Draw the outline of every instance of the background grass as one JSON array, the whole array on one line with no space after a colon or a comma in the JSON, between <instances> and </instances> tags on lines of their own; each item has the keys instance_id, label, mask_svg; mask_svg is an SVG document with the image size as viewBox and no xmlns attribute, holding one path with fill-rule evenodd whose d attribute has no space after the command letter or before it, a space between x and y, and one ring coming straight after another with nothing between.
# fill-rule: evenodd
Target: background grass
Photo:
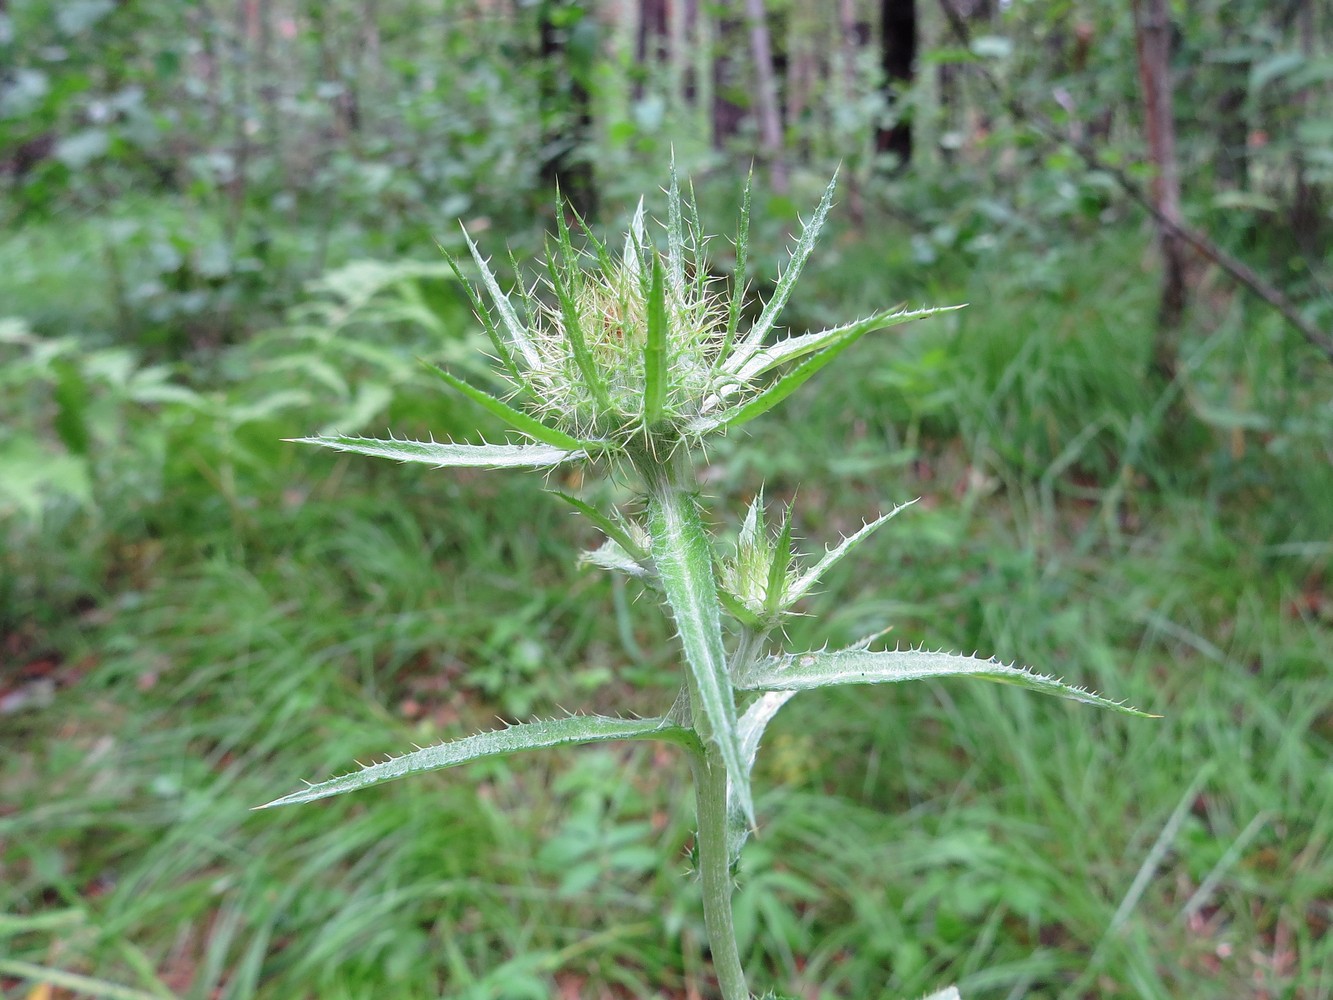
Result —
<instances>
[{"instance_id":1,"label":"background grass","mask_svg":"<svg viewBox=\"0 0 1333 1000\"><path fill-rule=\"evenodd\" d=\"M892 301L971 302L967 310L865 343L772 418L710 451L706 476L715 521L730 526L754 491L796 501L797 531L812 550L894 502L922 497L855 559L841 565L790 632L794 644L850 641L892 623L891 639L1015 658L1164 714L1161 721L1128 720L993 687L952 683L807 694L771 727L758 770L760 833L745 857L736 915L756 981L807 999L911 997L956 980L967 997L1333 997L1332 612L1327 590L1333 528L1329 372L1291 355L1273 321L1229 299L1198 306L1185 339L1186 376L1163 392L1144 388L1155 294L1137 230L1111 227L1081 252L949 256L924 269L905 254L906 234L874 225L833 239L794 306L794 324L846 317ZM36 520L10 512L3 596L9 688L33 696L0 718L0 995L24 997L41 981L80 997L707 997L710 982L688 852L691 830L684 763L670 750L637 747L560 752L417 778L311 806L254 814L253 805L360 761L537 712L659 710L677 682L667 626L633 593L576 565L590 534L530 476L441 474L302 452L275 442L339 416L330 389L240 420L233 408L255 404L256 349L240 344L181 377L233 418L162 418L164 403L107 394L117 433L94 457L91 502L51 496ZM38 258L23 311L60 329L97 329L114 312L105 293L44 292L70 245L59 230L25 237ZM398 432L470 433L478 417L407 378L384 377L396 401L369 418ZM13 419L55 441L63 411L49 380L34 378ZM374 342L403 358L471 348L400 323L376 329ZM431 305L458 330L460 307L445 291ZM368 342L367 330L348 324L335 344Z\"/></svg>"}]
</instances>

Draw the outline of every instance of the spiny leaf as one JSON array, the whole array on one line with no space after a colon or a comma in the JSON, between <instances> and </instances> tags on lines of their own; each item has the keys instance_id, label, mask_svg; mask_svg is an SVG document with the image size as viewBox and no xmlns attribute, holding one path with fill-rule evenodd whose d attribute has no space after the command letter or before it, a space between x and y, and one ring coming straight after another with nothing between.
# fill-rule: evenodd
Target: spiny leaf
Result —
<instances>
[{"instance_id":1,"label":"spiny leaf","mask_svg":"<svg viewBox=\"0 0 1333 1000\"><path fill-rule=\"evenodd\" d=\"M791 293L812 250L830 209L837 178L835 173L811 219L804 227L787 267L780 276L774 293L767 303L754 327L749 331L733 359L733 365L743 364L761 345L774 326Z\"/></svg>"},{"instance_id":2,"label":"spiny leaf","mask_svg":"<svg viewBox=\"0 0 1333 1000\"><path fill-rule=\"evenodd\" d=\"M741 716L738 725L742 754L748 770L752 771L762 736L767 726L785 704L795 695L795 691L769 691L761 695ZM737 862L749 832L748 826L740 821L739 808L729 787L728 792L728 812L738 820L728 823L729 855L733 863Z\"/></svg>"},{"instance_id":3,"label":"spiny leaf","mask_svg":"<svg viewBox=\"0 0 1333 1000\"><path fill-rule=\"evenodd\" d=\"M440 249L454 274L464 288L473 307L474 313L482 324L496 352L497 359L502 363L515 384L522 385L523 380L515 363L511 352L500 336L492 316L474 285L463 274L455 256L441 245Z\"/></svg>"},{"instance_id":4,"label":"spiny leaf","mask_svg":"<svg viewBox=\"0 0 1333 1000\"><path fill-rule=\"evenodd\" d=\"M774 690L766 692L750 705L740 719L738 727L740 733L742 752L748 767L753 768L762 736L767 726L785 704L795 695L795 691Z\"/></svg>"},{"instance_id":5,"label":"spiny leaf","mask_svg":"<svg viewBox=\"0 0 1333 1000\"><path fill-rule=\"evenodd\" d=\"M614 540L606 539L600 547L582 551L578 562L592 565L610 572L619 572L636 579L646 579L649 574L648 569Z\"/></svg>"},{"instance_id":6,"label":"spiny leaf","mask_svg":"<svg viewBox=\"0 0 1333 1000\"><path fill-rule=\"evenodd\" d=\"M606 388L596 364L588 351L577 304L574 299L574 292L565 279L580 280L576 272L561 274L554 255L548 249L547 260L550 281L560 303L565 336L576 365L586 385L604 409L609 406Z\"/></svg>"},{"instance_id":7,"label":"spiny leaf","mask_svg":"<svg viewBox=\"0 0 1333 1000\"><path fill-rule=\"evenodd\" d=\"M900 512L918 501L913 500L896 507L872 521L864 525L861 529L844 539L837 546L828 550L817 564L799 577L789 592L789 604L803 596L816 584L826 571L851 552L853 548Z\"/></svg>"},{"instance_id":8,"label":"spiny leaf","mask_svg":"<svg viewBox=\"0 0 1333 1000\"><path fill-rule=\"evenodd\" d=\"M647 324L644 354L645 385L644 390L644 424L650 430L661 420L666 397L667 355L667 312L663 270L660 258L655 253L652 258L652 274L648 305Z\"/></svg>"},{"instance_id":9,"label":"spiny leaf","mask_svg":"<svg viewBox=\"0 0 1333 1000\"><path fill-rule=\"evenodd\" d=\"M700 746L692 731L672 724L663 719L623 719L601 716L572 716L567 718L521 724L425 748L377 764L366 766L356 772L319 783L262 805L260 809L313 801L403 777L408 774L450 767L484 758L505 756L518 752L567 745L622 740L656 739L671 742L697 753Z\"/></svg>"},{"instance_id":10,"label":"spiny leaf","mask_svg":"<svg viewBox=\"0 0 1333 1000\"><path fill-rule=\"evenodd\" d=\"M669 172L667 241L668 245L668 262L673 292L678 296L683 296L685 289L684 256L683 252L684 238L684 226L682 216L680 192L673 151Z\"/></svg>"},{"instance_id":11,"label":"spiny leaf","mask_svg":"<svg viewBox=\"0 0 1333 1000\"><path fill-rule=\"evenodd\" d=\"M712 281L707 267L699 266L708 240L704 234L700 220L697 199L692 181L689 181L689 197L685 204L689 209L690 215L687 233L689 237L688 246L691 258L695 265L693 273L695 299L703 299Z\"/></svg>"},{"instance_id":12,"label":"spiny leaf","mask_svg":"<svg viewBox=\"0 0 1333 1000\"><path fill-rule=\"evenodd\" d=\"M499 417L516 430L540 442L569 451L579 450L585 446L573 437L557 429L549 427L530 415L519 410L462 380L436 365L428 364L432 371L448 384L493 414Z\"/></svg>"},{"instance_id":13,"label":"spiny leaf","mask_svg":"<svg viewBox=\"0 0 1333 1000\"><path fill-rule=\"evenodd\" d=\"M733 595L729 594L725 589L718 589L718 596L721 606L734 618L743 625L752 628L760 628L765 624L740 601Z\"/></svg>"},{"instance_id":14,"label":"spiny leaf","mask_svg":"<svg viewBox=\"0 0 1333 1000\"><path fill-rule=\"evenodd\" d=\"M1050 676L1004 664L996 660L945 652L914 649L883 651L849 649L836 652L813 652L778 655L761 661L736 683L737 688L748 690L808 690L832 685L884 683L967 676L1008 684L1145 718L1157 718Z\"/></svg>"},{"instance_id":15,"label":"spiny leaf","mask_svg":"<svg viewBox=\"0 0 1333 1000\"><path fill-rule=\"evenodd\" d=\"M753 826L754 816L749 776L740 750L736 708L722 640L720 612L710 545L693 498L669 488L657 492L649 501L649 526L653 544L652 556L679 633L686 661L697 690L703 718L695 720L702 733L718 746L730 783L734 786L738 807L748 822Z\"/></svg>"},{"instance_id":16,"label":"spiny leaf","mask_svg":"<svg viewBox=\"0 0 1333 1000\"><path fill-rule=\"evenodd\" d=\"M752 166L744 188L736 245L736 261L732 279L732 285L728 311L728 322L723 343L717 359L718 367L725 365L729 359L738 329L745 293L753 168Z\"/></svg>"},{"instance_id":17,"label":"spiny leaf","mask_svg":"<svg viewBox=\"0 0 1333 1000\"><path fill-rule=\"evenodd\" d=\"M647 238L644 217L644 201L641 196L626 235L623 257L623 263L626 271L638 281L642 281L642 252L647 244Z\"/></svg>"},{"instance_id":18,"label":"spiny leaf","mask_svg":"<svg viewBox=\"0 0 1333 1000\"><path fill-rule=\"evenodd\" d=\"M480 271L485 286L513 343L530 367L539 367L539 357L527 334L526 330L514 312L509 298L501 291L494 275L476 245L464 229L463 234L470 252Z\"/></svg>"},{"instance_id":19,"label":"spiny leaf","mask_svg":"<svg viewBox=\"0 0 1333 1000\"><path fill-rule=\"evenodd\" d=\"M735 373L740 382L746 383L782 364L826 347L843 339L889 328L941 313L965 308L961 305L946 307L934 307L911 310L900 309L886 310L842 326L821 331L787 338L757 352L741 366L735 366L735 360L725 368Z\"/></svg>"},{"instance_id":20,"label":"spiny leaf","mask_svg":"<svg viewBox=\"0 0 1333 1000\"><path fill-rule=\"evenodd\" d=\"M467 467L500 468L520 467L535 468L549 467L586 457L584 451L573 451L544 444L536 445L483 444L472 445L443 442L368 438L351 436L329 435L286 440L403 462L421 463L438 467Z\"/></svg>"},{"instance_id":21,"label":"spiny leaf","mask_svg":"<svg viewBox=\"0 0 1333 1000\"><path fill-rule=\"evenodd\" d=\"M644 562L648 561L649 555L633 538L625 526L581 499L558 490L548 491L563 500L584 515L610 539L614 541L624 550L637 560Z\"/></svg>"},{"instance_id":22,"label":"spiny leaf","mask_svg":"<svg viewBox=\"0 0 1333 1000\"><path fill-rule=\"evenodd\" d=\"M775 615L791 602L786 599L786 590L787 576L791 558L792 509L789 504L786 509L776 548L769 569L765 592L765 604L768 614Z\"/></svg>"},{"instance_id":23,"label":"spiny leaf","mask_svg":"<svg viewBox=\"0 0 1333 1000\"><path fill-rule=\"evenodd\" d=\"M713 414L696 418L688 426L690 431L698 435L740 425L761 415L776 406L828 364L867 331L861 331L835 342L793 369L781 375L761 393L745 403Z\"/></svg>"}]
</instances>

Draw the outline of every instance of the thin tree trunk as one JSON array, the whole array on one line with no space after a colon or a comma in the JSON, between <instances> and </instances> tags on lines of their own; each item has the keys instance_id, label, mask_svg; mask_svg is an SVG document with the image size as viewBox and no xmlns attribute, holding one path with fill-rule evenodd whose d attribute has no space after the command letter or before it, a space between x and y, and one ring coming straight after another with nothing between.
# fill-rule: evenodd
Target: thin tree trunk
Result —
<instances>
[{"instance_id":1,"label":"thin tree trunk","mask_svg":"<svg viewBox=\"0 0 1333 1000\"><path fill-rule=\"evenodd\" d=\"M741 24L731 13L732 0L720 0L714 7L718 14L717 27L713 37L712 72L712 135L714 148L721 150L737 134L745 111L737 99L742 93L736 51L741 47L740 38Z\"/></svg>"},{"instance_id":2,"label":"thin tree trunk","mask_svg":"<svg viewBox=\"0 0 1333 1000\"><path fill-rule=\"evenodd\" d=\"M670 34L668 3L664 0L640 0L638 27L635 50L636 71L633 89L634 100L639 101L644 97L646 80L652 69L662 63L668 49Z\"/></svg>"},{"instance_id":3,"label":"thin tree trunk","mask_svg":"<svg viewBox=\"0 0 1333 1000\"><path fill-rule=\"evenodd\" d=\"M881 63L887 102L890 107L902 105L902 92L913 83L917 48L917 21L916 0L881 0ZM893 126L876 130L876 147L880 153L889 152L896 156L900 166L908 165L912 156L912 124L900 115Z\"/></svg>"},{"instance_id":4,"label":"thin tree trunk","mask_svg":"<svg viewBox=\"0 0 1333 1000\"><path fill-rule=\"evenodd\" d=\"M552 15L557 6L577 7L580 0L545 0L539 14L539 39L541 62L541 110L545 145L550 151L541 169L543 179L557 187L573 209L586 220L592 220L597 213L598 199L592 165L584 150L592 122L591 99L586 83L587 67L574 66L566 42L566 31Z\"/></svg>"},{"instance_id":5,"label":"thin tree trunk","mask_svg":"<svg viewBox=\"0 0 1333 1000\"><path fill-rule=\"evenodd\" d=\"M769 167L771 186L775 192L782 194L788 190L787 170L783 154L783 141L770 37L762 0L746 0L746 14L750 36L752 61L754 65L756 96L761 152Z\"/></svg>"},{"instance_id":6,"label":"thin tree trunk","mask_svg":"<svg viewBox=\"0 0 1333 1000\"><path fill-rule=\"evenodd\" d=\"M1163 263L1162 287L1153 357L1154 370L1164 379L1174 379L1178 363L1178 333L1187 300L1185 269L1186 247L1178 232L1184 223L1180 204L1180 186L1175 149L1175 130L1169 62L1170 50L1170 25L1167 0L1134 0L1137 51L1150 158L1155 168L1151 192L1160 216L1167 224L1158 226L1158 241Z\"/></svg>"},{"instance_id":7,"label":"thin tree trunk","mask_svg":"<svg viewBox=\"0 0 1333 1000\"><path fill-rule=\"evenodd\" d=\"M841 62L839 83L842 87L838 99L848 107L853 105L856 99L856 65L858 49L863 42L857 17L856 0L839 0L840 58ZM849 217L858 228L864 222L864 209L859 180L856 170L848 171L847 185Z\"/></svg>"},{"instance_id":8,"label":"thin tree trunk","mask_svg":"<svg viewBox=\"0 0 1333 1000\"><path fill-rule=\"evenodd\" d=\"M1298 143L1293 154L1294 182L1294 195L1290 213L1290 224L1296 245L1307 254L1317 255L1320 251L1323 208L1320 189L1309 177L1306 159ZM1300 0L1296 15L1301 51L1307 61L1314 58L1315 18L1314 5L1308 0ZM1310 88L1304 87L1293 96L1292 103L1300 114L1306 115L1310 97Z\"/></svg>"}]
</instances>

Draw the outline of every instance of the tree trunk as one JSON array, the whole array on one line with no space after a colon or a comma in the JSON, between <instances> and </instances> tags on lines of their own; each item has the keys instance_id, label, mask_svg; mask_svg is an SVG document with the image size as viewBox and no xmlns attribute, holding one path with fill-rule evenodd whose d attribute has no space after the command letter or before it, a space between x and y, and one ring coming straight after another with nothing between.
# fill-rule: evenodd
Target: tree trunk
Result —
<instances>
[{"instance_id":1,"label":"tree trunk","mask_svg":"<svg viewBox=\"0 0 1333 1000\"><path fill-rule=\"evenodd\" d=\"M646 80L653 67L661 65L667 55L670 32L667 0L640 0L635 49L635 66L633 91L634 101L640 101L644 98Z\"/></svg>"},{"instance_id":2,"label":"tree trunk","mask_svg":"<svg viewBox=\"0 0 1333 1000\"><path fill-rule=\"evenodd\" d=\"M890 108L900 109L903 103L902 94L913 82L917 48L917 19L916 0L881 0L881 66L884 81L886 102ZM876 135L876 147L879 152L895 154L900 167L909 164L912 156L912 126L910 120L900 116L892 127L878 129Z\"/></svg>"},{"instance_id":3,"label":"tree trunk","mask_svg":"<svg viewBox=\"0 0 1333 1000\"><path fill-rule=\"evenodd\" d=\"M1297 144L1293 157L1294 189L1290 215L1290 223L1296 246L1306 254L1317 257L1321 250L1321 232L1323 228L1323 201L1319 187L1310 178L1301 146ZM1300 38L1300 50L1307 61L1314 59L1315 19L1314 5L1308 0L1299 0L1295 16ZM1310 100L1310 88L1304 87L1293 96L1292 103L1302 116L1306 115Z\"/></svg>"},{"instance_id":4,"label":"tree trunk","mask_svg":"<svg viewBox=\"0 0 1333 1000\"><path fill-rule=\"evenodd\" d=\"M751 53L753 64L761 153L769 166L771 187L781 195L788 190L787 170L783 155L783 139L769 32L762 0L746 0L746 14L750 36Z\"/></svg>"},{"instance_id":5,"label":"tree trunk","mask_svg":"<svg viewBox=\"0 0 1333 1000\"><path fill-rule=\"evenodd\" d=\"M546 154L541 169L542 180L559 190L572 209L586 221L595 218L598 202L592 163L585 151L592 125L592 112L588 83L591 67L577 64L567 45L569 31L577 29L582 19L593 16L578 0L545 0L539 12L540 92L541 112Z\"/></svg>"},{"instance_id":6,"label":"tree trunk","mask_svg":"<svg viewBox=\"0 0 1333 1000\"><path fill-rule=\"evenodd\" d=\"M841 63L839 100L850 107L856 100L856 63L858 51L867 42L863 31L864 25L857 19L856 0L839 0L840 59ZM859 179L856 170L849 172L846 189L848 193L848 209L851 220L858 227L864 222L864 208Z\"/></svg>"},{"instance_id":7,"label":"tree trunk","mask_svg":"<svg viewBox=\"0 0 1333 1000\"><path fill-rule=\"evenodd\" d=\"M1183 222L1180 204L1180 187L1175 148L1175 127L1172 103L1173 95L1169 64L1171 34L1167 0L1134 0L1137 51L1150 159L1156 169L1150 192L1163 221L1158 228L1158 241L1163 263L1162 286L1153 356L1153 367L1163 380L1174 379L1178 366L1178 330L1182 320L1187 299L1185 268L1186 246L1178 234Z\"/></svg>"},{"instance_id":8,"label":"tree trunk","mask_svg":"<svg viewBox=\"0 0 1333 1000\"><path fill-rule=\"evenodd\" d=\"M729 15L730 0L720 0L714 7L718 15L712 66L712 135L714 148L721 150L736 135L745 116L745 110L739 99L744 91L740 78L736 53L741 47L740 34L741 26L737 19Z\"/></svg>"}]
</instances>

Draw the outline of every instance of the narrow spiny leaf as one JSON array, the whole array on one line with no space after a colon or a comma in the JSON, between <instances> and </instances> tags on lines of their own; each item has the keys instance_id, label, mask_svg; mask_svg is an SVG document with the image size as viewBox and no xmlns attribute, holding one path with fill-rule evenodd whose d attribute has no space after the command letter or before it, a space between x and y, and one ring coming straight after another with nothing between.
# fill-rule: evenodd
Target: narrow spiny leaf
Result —
<instances>
[{"instance_id":1,"label":"narrow spiny leaf","mask_svg":"<svg viewBox=\"0 0 1333 1000\"><path fill-rule=\"evenodd\" d=\"M488 444L473 445L442 442L368 438L351 436L329 435L286 440L298 443L312 444L336 450L406 462L427 464L435 467L528 468L550 467L587 457L584 451L573 451L544 444L528 445Z\"/></svg>"},{"instance_id":2,"label":"narrow spiny leaf","mask_svg":"<svg viewBox=\"0 0 1333 1000\"><path fill-rule=\"evenodd\" d=\"M668 488L651 497L649 524L653 545L652 557L677 626L687 664L697 690L703 718L694 720L701 733L718 746L741 811L751 826L755 820L749 778L740 749L736 708L722 639L720 613L710 545L693 497Z\"/></svg>"},{"instance_id":3,"label":"narrow spiny leaf","mask_svg":"<svg viewBox=\"0 0 1333 1000\"><path fill-rule=\"evenodd\" d=\"M791 589L789 599L793 602L808 593L822 577L825 572L847 555L861 542L907 507L918 501L912 500L895 508L866 524L859 530L841 541L838 545L827 551L817 564L800 576Z\"/></svg>"},{"instance_id":4,"label":"narrow spiny leaf","mask_svg":"<svg viewBox=\"0 0 1333 1000\"><path fill-rule=\"evenodd\" d=\"M718 366L724 366L729 360L737 333L745 297L748 256L748 247L753 168L750 169L744 189L736 243L736 261L732 279L732 285L728 313L728 322L723 343L717 359Z\"/></svg>"},{"instance_id":5,"label":"narrow spiny leaf","mask_svg":"<svg viewBox=\"0 0 1333 1000\"><path fill-rule=\"evenodd\" d=\"M913 649L882 651L849 649L840 651L784 654L762 660L743 677L737 679L735 687L745 690L807 690L833 685L887 683L966 676L1003 683L1140 717L1151 718L1157 717L1129 707L1053 677L1002 663L997 660L944 652Z\"/></svg>"},{"instance_id":6,"label":"narrow spiny leaf","mask_svg":"<svg viewBox=\"0 0 1333 1000\"><path fill-rule=\"evenodd\" d=\"M669 274L673 292L678 297L684 296L685 288L684 255L684 229L678 180L673 152L669 172L667 241Z\"/></svg>"},{"instance_id":7,"label":"narrow spiny leaf","mask_svg":"<svg viewBox=\"0 0 1333 1000\"><path fill-rule=\"evenodd\" d=\"M464 237L470 252L480 271L484 285L492 299L513 344L530 367L539 367L539 358L525 328L518 318L507 295L502 292L486 260L465 230Z\"/></svg>"},{"instance_id":8,"label":"narrow spiny leaf","mask_svg":"<svg viewBox=\"0 0 1333 1000\"><path fill-rule=\"evenodd\" d=\"M624 268L637 280L642 282L642 252L647 244L647 239L644 218L644 199L640 198L626 237L623 258Z\"/></svg>"},{"instance_id":9,"label":"narrow spiny leaf","mask_svg":"<svg viewBox=\"0 0 1333 1000\"><path fill-rule=\"evenodd\" d=\"M601 375L587 347L577 304L574 299L574 291L567 283L567 279L580 280L577 275L563 274L557 264L555 256L548 251L547 258L549 279L561 306L564 333L576 365L586 385L603 408L609 407L607 392Z\"/></svg>"},{"instance_id":10,"label":"narrow spiny leaf","mask_svg":"<svg viewBox=\"0 0 1333 1000\"><path fill-rule=\"evenodd\" d=\"M729 409L697 418L689 424L690 432L701 434L737 426L764 414L781 402L857 340L865 331L843 338L779 377L761 393L747 402Z\"/></svg>"},{"instance_id":11,"label":"narrow spiny leaf","mask_svg":"<svg viewBox=\"0 0 1333 1000\"><path fill-rule=\"evenodd\" d=\"M668 320L663 270L660 258L654 253L652 260L652 274L648 305L647 324L644 357L645 384L644 391L644 424L650 429L656 426L662 418L665 403L668 362L667 353L667 328Z\"/></svg>"},{"instance_id":12,"label":"narrow spiny leaf","mask_svg":"<svg viewBox=\"0 0 1333 1000\"><path fill-rule=\"evenodd\" d=\"M789 604L785 599L787 578L791 555L792 509L789 504L786 509L777 544L769 570L765 593L765 607L770 615L776 614Z\"/></svg>"},{"instance_id":13,"label":"narrow spiny leaf","mask_svg":"<svg viewBox=\"0 0 1333 1000\"><path fill-rule=\"evenodd\" d=\"M733 364L741 364L762 346L764 340L773 328L793 289L812 250L830 209L837 178L835 173L809 223L805 225L787 267L780 276L774 293L767 303L754 327L749 331L733 359Z\"/></svg>"},{"instance_id":14,"label":"narrow spiny leaf","mask_svg":"<svg viewBox=\"0 0 1333 1000\"><path fill-rule=\"evenodd\" d=\"M621 719L602 716L573 716L566 718L521 724L422 749L364 768L359 771L313 785L265 804L260 809L313 801L396 779L412 773L437 770L485 758L506 756L518 752L568 745L624 740L654 739L670 742L697 753L700 746L692 731L672 724L663 719Z\"/></svg>"},{"instance_id":15,"label":"narrow spiny leaf","mask_svg":"<svg viewBox=\"0 0 1333 1000\"><path fill-rule=\"evenodd\" d=\"M552 494L560 498L585 516L609 538L618 544L636 559L642 562L647 562L649 554L635 541L625 526L581 499L558 490L549 490Z\"/></svg>"},{"instance_id":16,"label":"narrow spiny leaf","mask_svg":"<svg viewBox=\"0 0 1333 1000\"><path fill-rule=\"evenodd\" d=\"M780 709L795 695L795 691L770 691L763 694L747 708L740 718L738 724L742 754L748 769L752 772L764 730ZM739 806L729 787L728 792L728 811L734 819L728 823L728 846L730 859L733 864L739 860L742 849L749 833L749 827L741 818Z\"/></svg>"},{"instance_id":17,"label":"narrow spiny leaf","mask_svg":"<svg viewBox=\"0 0 1333 1000\"><path fill-rule=\"evenodd\" d=\"M473 284L464 275L455 256L442 246L439 246L453 272L463 287L473 307L474 313L482 324L495 350L497 359L501 362L516 385L522 385L523 381L508 345L504 343L489 309Z\"/></svg>"},{"instance_id":18,"label":"narrow spiny leaf","mask_svg":"<svg viewBox=\"0 0 1333 1000\"><path fill-rule=\"evenodd\" d=\"M843 339L881 330L964 307L960 306L925 308L913 310L887 310L842 326L818 332L789 337L757 352L742 365L726 368L736 374L740 382L747 383L782 364L830 346Z\"/></svg>"},{"instance_id":19,"label":"narrow spiny leaf","mask_svg":"<svg viewBox=\"0 0 1333 1000\"><path fill-rule=\"evenodd\" d=\"M436 365L428 364L429 368L446 383L510 425L514 429L540 442L569 451L576 451L584 448L585 444L560 430L550 427L528 414L473 386Z\"/></svg>"}]
</instances>

